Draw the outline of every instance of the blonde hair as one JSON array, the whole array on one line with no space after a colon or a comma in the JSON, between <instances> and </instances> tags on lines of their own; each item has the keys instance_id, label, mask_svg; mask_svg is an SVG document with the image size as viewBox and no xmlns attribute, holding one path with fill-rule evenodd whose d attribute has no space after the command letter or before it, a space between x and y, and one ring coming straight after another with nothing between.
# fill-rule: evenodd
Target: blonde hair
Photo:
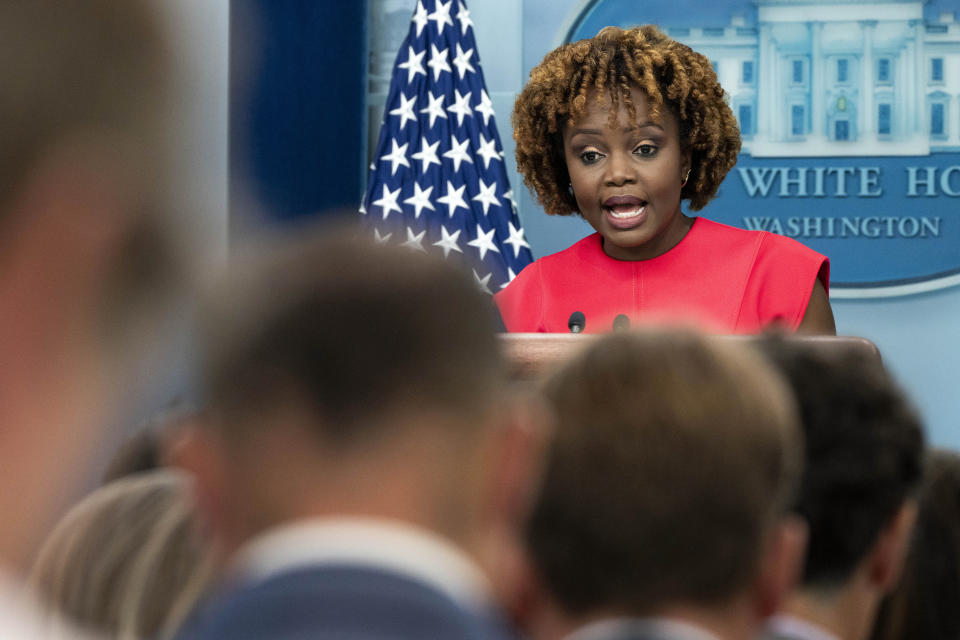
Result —
<instances>
[{"instance_id":1,"label":"blonde hair","mask_svg":"<svg viewBox=\"0 0 960 640\"><path fill-rule=\"evenodd\" d=\"M53 608L54 612L85 627L106 633L119 640L172 636L211 583L214 575L214 563L199 534L185 476L171 470L160 470L121 479L98 489L70 510L45 542L34 566L30 581L38 596Z\"/></svg>"}]
</instances>

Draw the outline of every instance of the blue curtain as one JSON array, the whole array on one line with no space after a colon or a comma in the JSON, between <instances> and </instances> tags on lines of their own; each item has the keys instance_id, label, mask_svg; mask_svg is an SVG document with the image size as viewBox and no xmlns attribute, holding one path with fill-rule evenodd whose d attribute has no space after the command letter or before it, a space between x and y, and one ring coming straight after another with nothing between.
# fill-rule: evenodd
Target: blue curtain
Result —
<instances>
[{"instance_id":1,"label":"blue curtain","mask_svg":"<svg viewBox=\"0 0 960 640\"><path fill-rule=\"evenodd\" d=\"M280 221L359 206L365 174L365 129L366 40L367 0L231 0L231 71L230 160L232 201L242 194L252 194L265 206L268 215Z\"/></svg>"}]
</instances>

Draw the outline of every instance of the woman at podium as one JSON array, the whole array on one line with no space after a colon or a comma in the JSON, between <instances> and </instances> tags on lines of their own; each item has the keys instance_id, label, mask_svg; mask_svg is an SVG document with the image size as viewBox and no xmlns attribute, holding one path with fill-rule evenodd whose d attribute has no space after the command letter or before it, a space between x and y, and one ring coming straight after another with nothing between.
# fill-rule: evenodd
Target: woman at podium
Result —
<instances>
[{"instance_id":1,"label":"woman at podium","mask_svg":"<svg viewBox=\"0 0 960 640\"><path fill-rule=\"evenodd\" d=\"M535 261L495 297L508 332L604 332L618 326L650 322L691 324L716 333L753 333L773 325L800 332L832 334L836 331L828 297L829 260L792 239L762 231L747 231L685 214L680 203L686 199L690 211L700 211L714 196L740 150L739 128L708 59L663 34L653 25L625 30L609 26L590 39L564 45L549 53L533 71L513 110L517 163L527 185L549 215L581 215L596 231L567 249Z\"/></svg>"}]
</instances>

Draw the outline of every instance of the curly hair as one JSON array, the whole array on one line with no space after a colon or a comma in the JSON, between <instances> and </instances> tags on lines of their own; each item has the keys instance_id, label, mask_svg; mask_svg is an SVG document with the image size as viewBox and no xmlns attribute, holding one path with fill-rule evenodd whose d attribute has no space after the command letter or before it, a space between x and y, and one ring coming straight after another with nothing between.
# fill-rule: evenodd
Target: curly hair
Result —
<instances>
[{"instance_id":1,"label":"curly hair","mask_svg":"<svg viewBox=\"0 0 960 640\"><path fill-rule=\"evenodd\" d=\"M590 92L595 92L597 104L604 104L610 97L610 123L614 125L621 99L632 121L637 117L630 95L631 87L637 87L645 93L651 106L651 115L658 118L665 104L678 120L681 146L691 151L691 172L681 192L681 199L689 199L692 211L702 209L716 193L723 179L736 162L740 146L739 128L710 62L705 56L668 37L655 26L646 25L626 30L616 27L605 27L593 38L563 45L549 53L531 72L529 81L516 100L512 117L518 167L526 185L534 192L547 213L565 215L577 212L576 200L567 188L570 180L563 153L562 128L573 125L584 113Z\"/></svg>"}]
</instances>

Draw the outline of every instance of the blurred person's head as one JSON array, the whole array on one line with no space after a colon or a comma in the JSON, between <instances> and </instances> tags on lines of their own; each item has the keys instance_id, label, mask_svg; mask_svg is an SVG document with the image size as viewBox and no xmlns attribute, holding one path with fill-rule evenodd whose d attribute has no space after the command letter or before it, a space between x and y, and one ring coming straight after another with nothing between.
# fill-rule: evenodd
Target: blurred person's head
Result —
<instances>
[{"instance_id":1,"label":"blurred person's head","mask_svg":"<svg viewBox=\"0 0 960 640\"><path fill-rule=\"evenodd\" d=\"M797 400L806 441L804 473L794 510L809 523L809 540L802 582L784 610L828 628L846 640L857 640L869 633L880 597L896 585L915 514L914 491L922 476L924 439L921 421L901 389L896 385L877 357L854 349L822 350L772 337L762 348L789 381Z\"/></svg>"},{"instance_id":2,"label":"blurred person's head","mask_svg":"<svg viewBox=\"0 0 960 640\"><path fill-rule=\"evenodd\" d=\"M170 73L167 47L157 18L146 0L33 0L0 3L0 183L0 293L5 310L0 319L0 346L5 358L0 380L0 513L0 566L24 563L41 527L48 524L97 440L97 431L109 423L121 364L130 364L122 355L151 333L134 331L135 319L151 318L151 306L175 279L171 216L164 203L171 187L167 178L171 155L167 151Z\"/></svg>"},{"instance_id":3,"label":"blurred person's head","mask_svg":"<svg viewBox=\"0 0 960 640\"><path fill-rule=\"evenodd\" d=\"M742 345L711 340L690 332L650 332L612 335L602 339L565 365L546 385L546 394L557 415L557 431L547 457L543 485L528 528L527 545L545 603L533 624L535 633L550 639L602 618L668 617L703 625L721 637L746 637L775 609L798 569L804 539L802 525L784 515L799 473L802 446L791 399L785 385L765 363Z\"/></svg>"},{"instance_id":4,"label":"blurred person's head","mask_svg":"<svg viewBox=\"0 0 960 640\"><path fill-rule=\"evenodd\" d=\"M928 455L923 483L918 496L918 512L913 536L901 580L881 606L872 637L875 640L910 640L916 638L927 640L954 640L960 637L960 609L957 605L960 600L960 455L955 451L935 450Z\"/></svg>"},{"instance_id":5,"label":"blurred person's head","mask_svg":"<svg viewBox=\"0 0 960 640\"><path fill-rule=\"evenodd\" d=\"M89 315L72 321L94 322L95 326L67 325L77 331L95 330L105 341L115 338L118 323L173 276L171 259L174 212L165 209L170 200L172 72L162 21L150 2L135 0L40 0L0 6L0 53L5 61L0 76L5 90L0 104L0 226L3 231L3 267L12 268L34 233L47 243L43 264L62 279L61 288L74 294L63 306L86 294L90 301L80 308ZM60 293L55 282L38 281L45 285L44 294Z\"/></svg>"},{"instance_id":6,"label":"blurred person's head","mask_svg":"<svg viewBox=\"0 0 960 640\"><path fill-rule=\"evenodd\" d=\"M44 544L32 571L31 582L36 594L53 612L87 629L120 639L162 638L171 636L209 587L214 576L214 560L200 534L187 478L178 472L164 470L140 474L105 485L92 493L71 509L54 529Z\"/></svg>"},{"instance_id":7,"label":"blurred person's head","mask_svg":"<svg viewBox=\"0 0 960 640\"><path fill-rule=\"evenodd\" d=\"M205 380L209 394L210 421L191 442L178 447L180 463L195 473L203 509L228 552L269 527L306 517L347 516L391 518L432 530L480 555L492 522L519 517L534 466L526 430L517 422L504 386L504 369L495 335L492 305L464 274L446 262L398 247L374 246L348 232L328 231L282 246L249 263L237 259L234 278L210 304L204 319Z\"/></svg>"}]
</instances>

